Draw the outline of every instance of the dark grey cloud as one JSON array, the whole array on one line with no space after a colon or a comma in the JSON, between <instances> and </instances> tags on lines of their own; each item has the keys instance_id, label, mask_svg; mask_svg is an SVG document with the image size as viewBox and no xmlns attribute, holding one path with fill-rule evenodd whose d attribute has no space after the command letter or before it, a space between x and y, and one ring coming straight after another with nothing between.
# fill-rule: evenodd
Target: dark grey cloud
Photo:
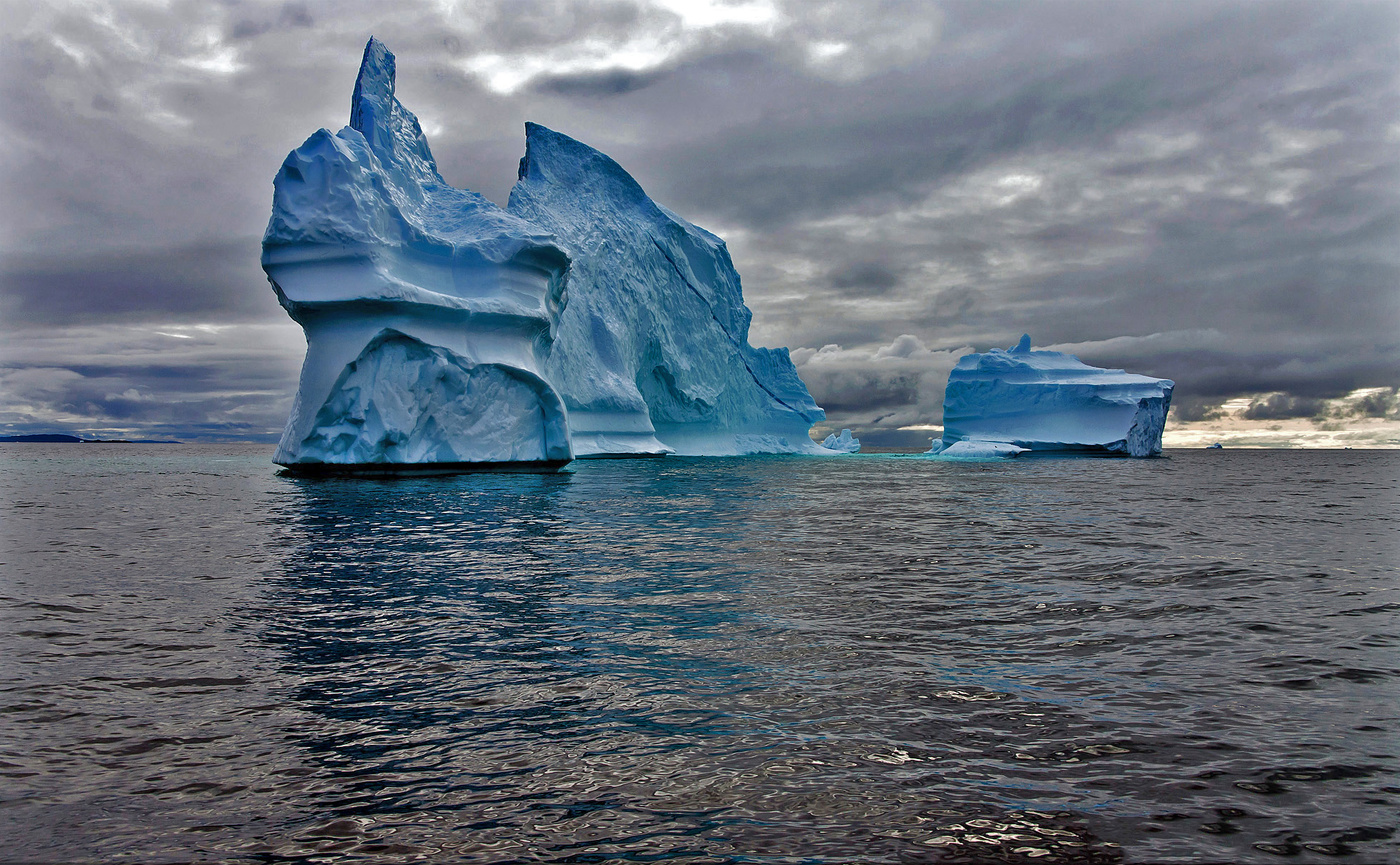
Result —
<instances>
[{"instance_id":1,"label":"dark grey cloud","mask_svg":"<svg viewBox=\"0 0 1400 865\"><path fill-rule=\"evenodd\" d=\"M256 328L286 323L256 262L274 174L285 153L317 128L343 125L361 47L372 32L399 54L399 95L421 118L446 179L502 202L513 180L527 118L576 136L619 159L658 201L728 239L755 314L754 342L793 347L803 375L834 421L878 438L924 435L895 428L939 423L943 380L957 352L1012 344L1023 331L1093 362L1176 379L1176 417L1200 421L1231 397L1297 407L1362 388L1395 388L1400 373L1400 5L1362 2L818 2L714 4L643 2L482 2L466 12L427 2L176 3L158 8L130 1L79 6L11 3L0 52L0 322L10 332L42 332L49 343L7 341L5 368L18 384L0 424L49 423L206 430L225 422L276 426L279 394L292 392L300 347L294 328L254 339ZM262 357L269 377L241 396L237 380ZM229 421L240 399L257 417ZM232 325L215 335L175 327Z\"/></svg>"},{"instance_id":2,"label":"dark grey cloud","mask_svg":"<svg viewBox=\"0 0 1400 865\"><path fill-rule=\"evenodd\" d=\"M817 393L821 394L821 405L832 414L850 414L860 412L873 415L876 419L890 410L908 405L915 400L921 376L914 372L883 376L874 371L863 370L853 374L820 373L813 376L809 386Z\"/></svg>"},{"instance_id":3,"label":"dark grey cloud","mask_svg":"<svg viewBox=\"0 0 1400 865\"><path fill-rule=\"evenodd\" d=\"M1356 406L1356 413L1365 417L1375 417L1379 418L1395 416L1400 410L1400 388L1393 387L1388 390L1382 390L1364 395L1358 402Z\"/></svg>"},{"instance_id":4,"label":"dark grey cloud","mask_svg":"<svg viewBox=\"0 0 1400 865\"><path fill-rule=\"evenodd\" d=\"M0 263L0 313L8 324L82 324L159 319L168 322L280 320L284 317L259 265L260 241L256 237L236 240L199 242L170 248L63 256L12 256Z\"/></svg>"},{"instance_id":5,"label":"dark grey cloud","mask_svg":"<svg viewBox=\"0 0 1400 865\"><path fill-rule=\"evenodd\" d=\"M582 0L578 2L562 2L558 0L515 0L511 3L490 5L478 11L482 43L497 51L532 51L586 40L620 41L647 23L658 23L673 16L645 5L627 0Z\"/></svg>"},{"instance_id":6,"label":"dark grey cloud","mask_svg":"<svg viewBox=\"0 0 1400 865\"><path fill-rule=\"evenodd\" d=\"M856 294L884 294L900 283L900 274L887 264L880 261L859 260L838 266L830 274L829 278L832 286L838 289L854 289Z\"/></svg>"},{"instance_id":7,"label":"dark grey cloud","mask_svg":"<svg viewBox=\"0 0 1400 865\"><path fill-rule=\"evenodd\" d=\"M282 4L279 8L271 5L248 9L234 18L227 32L231 40L244 40L259 36L277 28L310 28L316 23L306 3L289 2Z\"/></svg>"},{"instance_id":8,"label":"dark grey cloud","mask_svg":"<svg viewBox=\"0 0 1400 865\"><path fill-rule=\"evenodd\" d=\"M570 98L608 98L628 93L651 86L670 73L666 71L640 72L622 69L567 75L545 75L533 82L533 89L540 94Z\"/></svg>"},{"instance_id":9,"label":"dark grey cloud","mask_svg":"<svg viewBox=\"0 0 1400 865\"><path fill-rule=\"evenodd\" d=\"M1320 400L1296 397L1281 392L1255 401L1243 411L1243 417L1248 420L1269 420L1315 416L1324 406Z\"/></svg>"},{"instance_id":10,"label":"dark grey cloud","mask_svg":"<svg viewBox=\"0 0 1400 865\"><path fill-rule=\"evenodd\" d=\"M1214 420L1223 417L1220 401L1196 396L1174 396L1171 408L1172 420L1180 422L1196 422Z\"/></svg>"}]
</instances>

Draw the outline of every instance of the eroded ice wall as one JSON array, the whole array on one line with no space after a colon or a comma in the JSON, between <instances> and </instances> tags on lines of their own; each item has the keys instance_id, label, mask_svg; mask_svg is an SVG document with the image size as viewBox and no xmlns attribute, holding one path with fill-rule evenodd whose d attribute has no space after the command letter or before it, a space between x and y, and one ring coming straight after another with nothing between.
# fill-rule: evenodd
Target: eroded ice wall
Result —
<instances>
[{"instance_id":1,"label":"eroded ice wall","mask_svg":"<svg viewBox=\"0 0 1400 865\"><path fill-rule=\"evenodd\" d=\"M336 133L321 128L286 158L274 181L273 212L264 237L262 263L282 305L305 330L308 348L293 409L274 459L286 466L509 462L564 462L572 457L563 401L541 371L539 353L546 351L565 301L566 255L548 232L508 213L476 193L451 187L443 180L415 116L395 99L395 57L376 39L366 46L352 101L350 124Z\"/></svg>"},{"instance_id":2,"label":"eroded ice wall","mask_svg":"<svg viewBox=\"0 0 1400 865\"><path fill-rule=\"evenodd\" d=\"M1015 446L1002 455L1015 455L1019 450L1119 454L1141 457L1159 454L1174 383L1169 380L1088 366L1072 355L1051 351L1033 351L1027 334L1015 348L965 355L951 371L944 399L944 435L930 453L986 455L991 452L981 444L1001 444Z\"/></svg>"},{"instance_id":3,"label":"eroded ice wall","mask_svg":"<svg viewBox=\"0 0 1400 865\"><path fill-rule=\"evenodd\" d=\"M662 453L717 455L771 452L830 453L810 440L808 429L824 417L796 372L786 349L754 348L747 343L751 312L743 303L740 281L723 241L653 202L627 172L601 152L537 124L526 124L527 144L507 210L553 233L570 251L569 301L544 364L547 378L558 388L567 404L575 452L581 455Z\"/></svg>"}]
</instances>

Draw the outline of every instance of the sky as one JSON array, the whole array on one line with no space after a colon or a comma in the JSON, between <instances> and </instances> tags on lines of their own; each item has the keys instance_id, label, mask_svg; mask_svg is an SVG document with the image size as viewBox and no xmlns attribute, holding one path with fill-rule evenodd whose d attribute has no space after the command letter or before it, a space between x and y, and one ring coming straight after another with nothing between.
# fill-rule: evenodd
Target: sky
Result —
<instances>
[{"instance_id":1,"label":"sky","mask_svg":"<svg viewBox=\"0 0 1400 865\"><path fill-rule=\"evenodd\" d=\"M0 433L73 432L84 436L274 441L285 422L306 343L278 304L257 262L281 160L319 127L343 127L364 42L375 34L398 56L397 97L420 118L445 179L504 205L523 147L523 122L535 120L611 154L658 202L727 240L753 313L752 344L787 347L828 421L816 433L848 427L869 444L919 446L938 433L947 372L963 353L1013 345L1024 331L1040 347L1071 351L1088 363L1173 379L1177 385L1166 443L1400 447L1400 2L1154 2L876 2L872 0L587 0L583 2L30 2L7 0L0 49Z\"/></svg>"}]
</instances>

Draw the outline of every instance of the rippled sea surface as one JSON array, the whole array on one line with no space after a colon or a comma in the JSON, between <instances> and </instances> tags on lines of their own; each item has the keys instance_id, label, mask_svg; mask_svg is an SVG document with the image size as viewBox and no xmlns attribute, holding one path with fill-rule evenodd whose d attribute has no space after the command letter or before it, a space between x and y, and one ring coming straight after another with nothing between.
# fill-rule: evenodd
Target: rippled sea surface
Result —
<instances>
[{"instance_id":1,"label":"rippled sea surface","mask_svg":"<svg viewBox=\"0 0 1400 865\"><path fill-rule=\"evenodd\" d=\"M1161 460L1043 460L959 464L896 456L588 461L561 475L482 475L391 481L306 481L277 476L265 446L0 445L4 629L0 629L0 857L7 861L409 861L980 862L1400 862L1400 584L1396 566L1400 451L1178 451Z\"/></svg>"}]
</instances>

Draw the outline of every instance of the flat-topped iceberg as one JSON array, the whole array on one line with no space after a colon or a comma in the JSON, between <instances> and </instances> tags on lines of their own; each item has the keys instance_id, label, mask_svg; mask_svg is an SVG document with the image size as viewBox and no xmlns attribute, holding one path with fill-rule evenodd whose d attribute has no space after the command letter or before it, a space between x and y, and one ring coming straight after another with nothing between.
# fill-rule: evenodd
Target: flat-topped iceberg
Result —
<instances>
[{"instance_id":1,"label":"flat-topped iceberg","mask_svg":"<svg viewBox=\"0 0 1400 865\"><path fill-rule=\"evenodd\" d=\"M1060 352L1031 350L1030 336L1024 335L1015 348L964 355L950 373L944 400L944 434L928 453L949 457L980 458L1018 455L1024 451L1113 454L1143 457L1159 454L1174 383L1168 380L1089 366L1074 356Z\"/></svg>"},{"instance_id":2,"label":"flat-topped iceberg","mask_svg":"<svg viewBox=\"0 0 1400 865\"><path fill-rule=\"evenodd\" d=\"M546 375L565 399L575 454L582 456L676 453L692 455L730 455L771 452L825 453L809 436L810 426L825 417L797 374L786 349L753 348L748 342L751 313L743 302L740 280L723 241L652 201L633 178L610 157L567 136L533 123L526 125L526 150L507 210L556 236L571 253L568 300L544 363Z\"/></svg>"},{"instance_id":3,"label":"flat-topped iceberg","mask_svg":"<svg viewBox=\"0 0 1400 865\"><path fill-rule=\"evenodd\" d=\"M858 453L861 447L859 439L853 437L850 429L842 429L839 436L834 433L828 435L821 445L826 448L841 453Z\"/></svg>"},{"instance_id":4,"label":"flat-topped iceberg","mask_svg":"<svg viewBox=\"0 0 1400 865\"><path fill-rule=\"evenodd\" d=\"M541 371L538 353L546 349L563 304L568 257L548 233L471 192L444 183L416 118L395 99L395 57L374 38L366 46L352 101L350 124L335 134L321 128L286 158L274 181L273 212L264 237L262 264L283 307L305 330L308 345L295 402L274 461L304 471L416 469L458 465L558 466L572 458L563 399Z\"/></svg>"}]
</instances>

